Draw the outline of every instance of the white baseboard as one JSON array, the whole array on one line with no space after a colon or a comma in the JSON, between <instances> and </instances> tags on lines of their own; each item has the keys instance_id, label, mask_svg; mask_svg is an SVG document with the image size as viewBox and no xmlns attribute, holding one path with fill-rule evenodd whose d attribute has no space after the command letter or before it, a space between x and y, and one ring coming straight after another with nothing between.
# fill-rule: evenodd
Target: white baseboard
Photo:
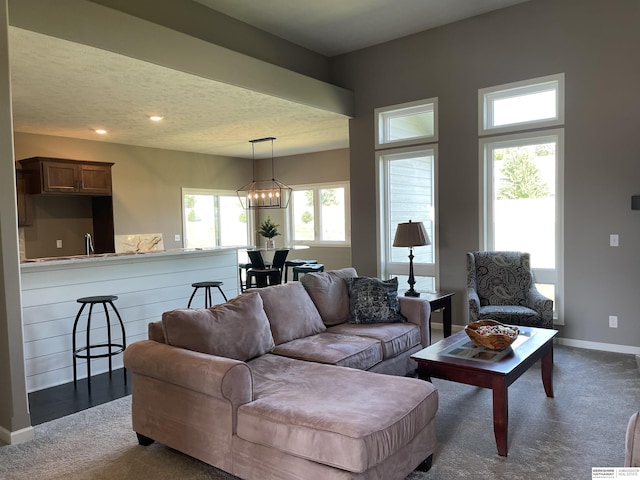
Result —
<instances>
[{"instance_id":1,"label":"white baseboard","mask_svg":"<svg viewBox=\"0 0 640 480\"><path fill-rule=\"evenodd\" d=\"M11 432L0 426L0 441L6 444L11 445L22 443L34 439L34 430L32 426L19 430L15 432Z\"/></svg>"},{"instance_id":2,"label":"white baseboard","mask_svg":"<svg viewBox=\"0 0 640 480\"><path fill-rule=\"evenodd\" d=\"M580 348L603 351L619 353L640 355L640 347L605 343L578 340L563 338L557 338L557 343L561 345Z\"/></svg>"}]
</instances>

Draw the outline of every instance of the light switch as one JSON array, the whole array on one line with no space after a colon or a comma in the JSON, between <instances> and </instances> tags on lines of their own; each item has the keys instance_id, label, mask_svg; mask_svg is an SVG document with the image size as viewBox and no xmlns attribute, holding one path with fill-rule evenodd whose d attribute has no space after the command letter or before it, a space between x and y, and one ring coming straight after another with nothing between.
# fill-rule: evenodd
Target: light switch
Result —
<instances>
[{"instance_id":1,"label":"light switch","mask_svg":"<svg viewBox=\"0 0 640 480\"><path fill-rule=\"evenodd\" d=\"M613 247L618 247L619 245L619 235L617 234L610 234L610 246Z\"/></svg>"}]
</instances>

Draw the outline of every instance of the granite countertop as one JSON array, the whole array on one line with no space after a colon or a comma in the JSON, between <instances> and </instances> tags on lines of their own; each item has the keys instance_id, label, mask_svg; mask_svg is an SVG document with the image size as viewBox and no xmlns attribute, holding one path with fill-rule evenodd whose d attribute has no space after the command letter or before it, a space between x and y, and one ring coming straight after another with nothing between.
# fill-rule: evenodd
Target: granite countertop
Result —
<instances>
[{"instance_id":1,"label":"granite countertop","mask_svg":"<svg viewBox=\"0 0 640 480\"><path fill-rule=\"evenodd\" d=\"M231 246L227 247L189 248L140 252L123 252L83 255L77 255L28 259L21 260L21 267L27 267L46 265L55 265L85 263L129 259L135 259L151 257L193 254L219 252L246 248L246 246Z\"/></svg>"}]
</instances>

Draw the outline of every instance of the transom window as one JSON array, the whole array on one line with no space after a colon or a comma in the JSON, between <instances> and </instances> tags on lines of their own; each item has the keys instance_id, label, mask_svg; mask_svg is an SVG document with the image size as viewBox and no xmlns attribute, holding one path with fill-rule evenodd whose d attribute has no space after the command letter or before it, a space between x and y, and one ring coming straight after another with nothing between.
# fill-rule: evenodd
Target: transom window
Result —
<instances>
[{"instance_id":1,"label":"transom window","mask_svg":"<svg viewBox=\"0 0 640 480\"><path fill-rule=\"evenodd\" d=\"M375 109L375 114L378 133L376 143L376 149L385 146L394 147L418 143L437 142L437 117L435 113L437 109L437 98L434 98L387 107Z\"/></svg>"},{"instance_id":2,"label":"transom window","mask_svg":"<svg viewBox=\"0 0 640 480\"><path fill-rule=\"evenodd\" d=\"M564 74L559 74L487 88L479 90L479 135L516 131L526 129L559 125L564 123L564 100L563 96L564 86Z\"/></svg>"}]
</instances>

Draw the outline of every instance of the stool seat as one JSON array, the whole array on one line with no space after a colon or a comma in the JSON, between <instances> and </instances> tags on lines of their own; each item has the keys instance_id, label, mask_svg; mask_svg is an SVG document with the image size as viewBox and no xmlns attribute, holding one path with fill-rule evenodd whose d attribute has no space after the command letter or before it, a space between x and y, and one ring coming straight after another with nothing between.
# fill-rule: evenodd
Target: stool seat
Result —
<instances>
[{"instance_id":1,"label":"stool seat","mask_svg":"<svg viewBox=\"0 0 640 480\"><path fill-rule=\"evenodd\" d=\"M119 298L114 295L103 295L99 296L80 297L76 300L81 306L76 316L73 327L72 336L72 349L74 381L74 387L77 386L77 358L87 359L87 382L89 395L91 393L91 360L99 358L108 358L109 376L111 379L112 371L112 357L119 354L123 353L126 348L126 337L124 325L121 317L113 302ZM93 307L99 303L103 306L106 322L107 338L106 342L94 343L91 342L91 323L93 311ZM89 305L89 312L87 317L86 334L86 342L84 346L80 347L77 346L76 332L81 315L87 305ZM111 329L111 324L107 304L111 308L116 315L121 329L122 339L121 344L112 340ZM108 349L103 353L96 353L94 349ZM125 386L127 382L126 369L123 368Z\"/></svg>"},{"instance_id":2,"label":"stool seat","mask_svg":"<svg viewBox=\"0 0 640 480\"><path fill-rule=\"evenodd\" d=\"M118 297L114 295L107 295L105 296L94 296L78 298L77 303L89 304L90 303L101 303L114 301L118 299Z\"/></svg>"},{"instance_id":3,"label":"stool seat","mask_svg":"<svg viewBox=\"0 0 640 480\"><path fill-rule=\"evenodd\" d=\"M209 308L213 305L212 303L211 288L217 288L226 302L228 301L226 296L221 287L224 283L221 281L202 281L190 284L194 289L188 302L187 308L191 308L191 304L196 293L200 288L204 288L205 300L205 308Z\"/></svg>"},{"instance_id":4,"label":"stool seat","mask_svg":"<svg viewBox=\"0 0 640 480\"><path fill-rule=\"evenodd\" d=\"M324 264L315 263L317 264L305 264L298 266L293 267L293 280L298 282L300 274L315 272L324 272Z\"/></svg>"},{"instance_id":5,"label":"stool seat","mask_svg":"<svg viewBox=\"0 0 640 480\"><path fill-rule=\"evenodd\" d=\"M317 260L309 259L293 259L291 260L287 260L285 263L285 273L284 282L287 283L288 279L288 272L289 268L295 267L298 266L302 266L306 264L317 264L318 262Z\"/></svg>"}]
</instances>

